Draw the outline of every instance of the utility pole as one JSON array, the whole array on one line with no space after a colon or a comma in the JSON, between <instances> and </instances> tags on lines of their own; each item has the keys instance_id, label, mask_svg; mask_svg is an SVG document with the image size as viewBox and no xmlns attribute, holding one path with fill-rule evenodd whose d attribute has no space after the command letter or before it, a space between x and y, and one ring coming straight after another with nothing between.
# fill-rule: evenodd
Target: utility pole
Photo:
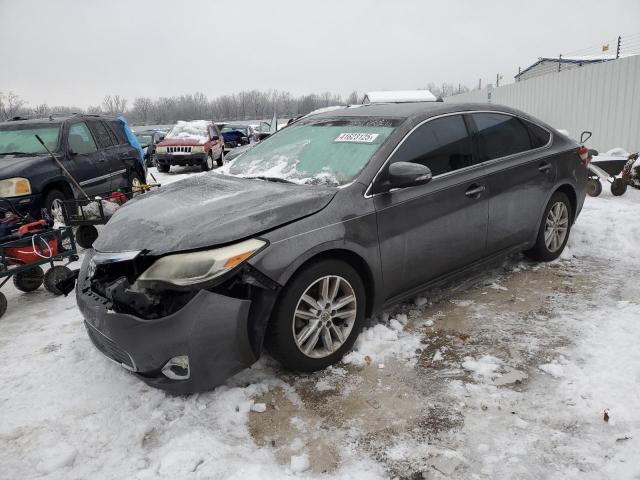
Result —
<instances>
[{"instance_id":1,"label":"utility pole","mask_svg":"<svg viewBox=\"0 0 640 480\"><path fill-rule=\"evenodd\" d=\"M482 88L482 79L479 79L478 88L478 90L481 90Z\"/></svg>"},{"instance_id":2,"label":"utility pole","mask_svg":"<svg viewBox=\"0 0 640 480\"><path fill-rule=\"evenodd\" d=\"M616 59L618 59L620 58L621 44L621 36L618 36L616 52Z\"/></svg>"},{"instance_id":3,"label":"utility pole","mask_svg":"<svg viewBox=\"0 0 640 480\"><path fill-rule=\"evenodd\" d=\"M496 75L496 87L499 87L499 80L500 78L499 79L500 76L498 72Z\"/></svg>"},{"instance_id":4,"label":"utility pole","mask_svg":"<svg viewBox=\"0 0 640 480\"><path fill-rule=\"evenodd\" d=\"M558 72L562 71L561 70L562 60L562 54L560 54L559 57L558 68Z\"/></svg>"}]
</instances>

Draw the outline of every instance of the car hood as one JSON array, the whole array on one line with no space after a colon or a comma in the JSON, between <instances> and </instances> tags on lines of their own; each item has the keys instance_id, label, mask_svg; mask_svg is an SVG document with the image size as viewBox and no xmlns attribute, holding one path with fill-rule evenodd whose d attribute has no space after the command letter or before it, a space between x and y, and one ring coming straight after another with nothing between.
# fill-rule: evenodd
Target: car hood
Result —
<instances>
[{"instance_id":1,"label":"car hood","mask_svg":"<svg viewBox=\"0 0 640 480\"><path fill-rule=\"evenodd\" d=\"M8 178L16 176L28 176L27 174L35 164L39 164L44 159L49 158L54 166L53 161L48 154L36 154L32 155L0 155L0 178Z\"/></svg>"},{"instance_id":2,"label":"car hood","mask_svg":"<svg viewBox=\"0 0 640 480\"><path fill-rule=\"evenodd\" d=\"M93 247L100 252L146 251L154 255L222 245L247 238L315 213L325 207L336 193L336 188L302 185L296 185L238 178L206 172L160 188L128 202L117 211L101 232Z\"/></svg>"},{"instance_id":3,"label":"car hood","mask_svg":"<svg viewBox=\"0 0 640 480\"><path fill-rule=\"evenodd\" d=\"M208 142L204 139L186 138L183 139L179 138L173 138L171 139L165 139L160 142L157 146L201 146Z\"/></svg>"}]
</instances>

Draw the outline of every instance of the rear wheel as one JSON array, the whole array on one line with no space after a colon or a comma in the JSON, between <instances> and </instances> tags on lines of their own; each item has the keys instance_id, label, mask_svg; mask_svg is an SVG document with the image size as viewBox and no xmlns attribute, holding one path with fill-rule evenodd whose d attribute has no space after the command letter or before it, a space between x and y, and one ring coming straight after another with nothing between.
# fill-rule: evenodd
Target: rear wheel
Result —
<instances>
[{"instance_id":1,"label":"rear wheel","mask_svg":"<svg viewBox=\"0 0 640 480\"><path fill-rule=\"evenodd\" d=\"M542 261L550 261L559 257L565 246L569 236L571 226L572 212L571 204L566 194L562 192L555 192L551 198L545 210L541 224L539 228L537 239L533 248L525 252L526 255L535 260Z\"/></svg>"},{"instance_id":2,"label":"rear wheel","mask_svg":"<svg viewBox=\"0 0 640 480\"><path fill-rule=\"evenodd\" d=\"M322 369L340 360L353 345L363 324L366 302L364 285L358 273L348 264L339 260L324 260L309 266L295 275L285 287L272 315L266 340L270 353L287 368L300 371L313 371Z\"/></svg>"},{"instance_id":3,"label":"rear wheel","mask_svg":"<svg viewBox=\"0 0 640 480\"><path fill-rule=\"evenodd\" d=\"M157 168L158 172L164 173L168 173L170 170L170 164L161 164L156 162L157 164Z\"/></svg>"},{"instance_id":4,"label":"rear wheel","mask_svg":"<svg viewBox=\"0 0 640 480\"><path fill-rule=\"evenodd\" d=\"M58 296L64 293L58 288L57 283L60 281L68 279L72 274L71 270L65 266L52 266L44 275L44 286L46 290Z\"/></svg>"},{"instance_id":5,"label":"rear wheel","mask_svg":"<svg viewBox=\"0 0 640 480\"><path fill-rule=\"evenodd\" d=\"M627 186L626 182L621 178L617 178L612 182L611 187L611 191L614 196L620 196L624 194L626 192Z\"/></svg>"},{"instance_id":6,"label":"rear wheel","mask_svg":"<svg viewBox=\"0 0 640 480\"><path fill-rule=\"evenodd\" d=\"M602 184L599 179L594 178L590 178L587 182L587 194L592 197L596 197L599 196L602 192Z\"/></svg>"},{"instance_id":7,"label":"rear wheel","mask_svg":"<svg viewBox=\"0 0 640 480\"><path fill-rule=\"evenodd\" d=\"M17 289L23 292L31 292L37 290L43 283L44 272L40 266L35 266L28 270L17 273L13 275L13 283Z\"/></svg>"}]
</instances>

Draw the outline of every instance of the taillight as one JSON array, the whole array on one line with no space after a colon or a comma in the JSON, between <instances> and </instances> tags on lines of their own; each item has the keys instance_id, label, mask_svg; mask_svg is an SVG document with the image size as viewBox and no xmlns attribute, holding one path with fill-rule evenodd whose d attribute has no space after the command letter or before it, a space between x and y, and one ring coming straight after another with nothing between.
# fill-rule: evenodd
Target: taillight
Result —
<instances>
[{"instance_id":1,"label":"taillight","mask_svg":"<svg viewBox=\"0 0 640 480\"><path fill-rule=\"evenodd\" d=\"M578 148L577 153L579 154L582 164L586 166L591 161L591 157L589 153L589 150L584 146L582 146Z\"/></svg>"}]
</instances>

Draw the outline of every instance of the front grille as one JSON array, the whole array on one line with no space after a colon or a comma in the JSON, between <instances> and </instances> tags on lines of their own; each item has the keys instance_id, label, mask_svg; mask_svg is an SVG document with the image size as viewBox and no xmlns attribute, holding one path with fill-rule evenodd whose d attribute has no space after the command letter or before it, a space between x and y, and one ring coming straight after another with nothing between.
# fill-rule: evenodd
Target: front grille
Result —
<instances>
[{"instance_id":1,"label":"front grille","mask_svg":"<svg viewBox=\"0 0 640 480\"><path fill-rule=\"evenodd\" d=\"M190 146L172 146L174 147L168 146L170 147L166 147L168 153L191 153L192 147Z\"/></svg>"},{"instance_id":2,"label":"front grille","mask_svg":"<svg viewBox=\"0 0 640 480\"><path fill-rule=\"evenodd\" d=\"M120 364L133 371L136 370L133 360L129 354L123 350L112 341L89 324L85 322L86 327L90 338L96 347L105 355Z\"/></svg>"}]
</instances>

